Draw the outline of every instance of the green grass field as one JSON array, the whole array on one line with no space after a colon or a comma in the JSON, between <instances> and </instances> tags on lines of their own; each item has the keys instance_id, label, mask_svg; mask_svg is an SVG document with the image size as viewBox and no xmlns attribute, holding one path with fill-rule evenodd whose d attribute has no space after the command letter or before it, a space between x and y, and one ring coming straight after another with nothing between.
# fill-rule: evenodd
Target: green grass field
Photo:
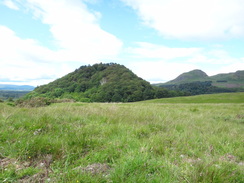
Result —
<instances>
[{"instance_id":1,"label":"green grass field","mask_svg":"<svg viewBox=\"0 0 244 183\"><path fill-rule=\"evenodd\" d=\"M180 97L171 98L155 99L141 102L144 103L183 103L244 103L244 92L241 92L237 93L230 93L212 94L198 95L194 96Z\"/></svg>"},{"instance_id":2,"label":"green grass field","mask_svg":"<svg viewBox=\"0 0 244 183\"><path fill-rule=\"evenodd\" d=\"M0 182L85 182L111 182L116 183L125 182L133 183L154 182L193 183L198 182L207 183L211 182L218 183L244 183L244 110L243 93L224 94L177 98L173 99L163 99L134 103L67 103L53 104L47 107L33 108L24 108L12 107L0 102Z\"/></svg>"}]
</instances>

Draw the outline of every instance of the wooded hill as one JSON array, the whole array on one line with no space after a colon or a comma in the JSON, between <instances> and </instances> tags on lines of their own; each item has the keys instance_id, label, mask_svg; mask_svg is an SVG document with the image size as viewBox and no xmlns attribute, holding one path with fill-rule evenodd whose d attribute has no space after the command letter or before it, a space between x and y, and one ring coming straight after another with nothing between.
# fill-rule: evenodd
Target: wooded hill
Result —
<instances>
[{"instance_id":1,"label":"wooded hill","mask_svg":"<svg viewBox=\"0 0 244 183\"><path fill-rule=\"evenodd\" d=\"M82 66L78 69L71 73L46 85L39 86L32 92L25 97L29 98L39 96L43 97L56 98L62 98L75 99L76 101L109 102L131 102L151 99L158 98L175 96L184 95L184 93L180 92L169 91L162 88L154 87L148 82L139 77L127 68L125 66L113 63L105 64L101 63L99 64L95 64L91 66Z\"/></svg>"}]
</instances>

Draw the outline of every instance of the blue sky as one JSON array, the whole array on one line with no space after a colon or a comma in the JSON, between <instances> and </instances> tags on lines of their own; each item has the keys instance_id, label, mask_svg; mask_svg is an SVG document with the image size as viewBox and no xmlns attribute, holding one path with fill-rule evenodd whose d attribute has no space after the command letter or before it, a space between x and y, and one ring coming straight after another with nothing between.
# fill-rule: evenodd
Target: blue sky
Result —
<instances>
[{"instance_id":1,"label":"blue sky","mask_svg":"<svg viewBox=\"0 0 244 183\"><path fill-rule=\"evenodd\" d=\"M165 82L175 78L180 74L195 69L201 69L209 75L232 72L244 69L244 0L238 0L130 0L4 0L0 0L0 83L23 84L37 85L46 84L73 71L83 65L105 62L112 62L123 64L139 76L152 83Z\"/></svg>"}]
</instances>

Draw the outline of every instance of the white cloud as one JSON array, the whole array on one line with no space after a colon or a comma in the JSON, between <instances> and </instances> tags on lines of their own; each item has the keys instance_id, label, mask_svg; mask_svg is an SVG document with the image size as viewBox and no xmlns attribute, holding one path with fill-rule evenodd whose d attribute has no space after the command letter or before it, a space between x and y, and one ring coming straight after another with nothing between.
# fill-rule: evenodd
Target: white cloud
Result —
<instances>
[{"instance_id":1,"label":"white cloud","mask_svg":"<svg viewBox=\"0 0 244 183\"><path fill-rule=\"evenodd\" d=\"M139 57L145 58L170 59L172 59L186 57L192 56L197 54L203 49L199 48L173 48L167 47L163 45L158 45L150 43L144 42L138 42L137 45L137 47L132 47L128 49L128 52L134 55L141 56Z\"/></svg>"},{"instance_id":2,"label":"white cloud","mask_svg":"<svg viewBox=\"0 0 244 183\"><path fill-rule=\"evenodd\" d=\"M217 65L221 66L222 65L228 65L239 62L242 59L240 58L235 58L230 56L228 52L223 49L225 48L219 49L220 48L216 48L212 49L203 49L202 51L195 55L193 55L188 59L184 61L190 63L195 63L215 66Z\"/></svg>"},{"instance_id":3,"label":"white cloud","mask_svg":"<svg viewBox=\"0 0 244 183\"><path fill-rule=\"evenodd\" d=\"M238 59L232 58L230 63L226 64L225 63L221 63L221 60L216 59L212 59L203 55L203 63L198 62L200 63L187 62L189 61L183 59L180 61L175 62L171 62L163 60L151 61L146 60L136 61L132 63L127 64L128 67L140 77L152 83L162 83L174 79L181 74L195 69L200 69L207 73L210 76L222 73L236 72L238 70L243 70L244 66L244 58L240 59ZM206 62L210 62L208 63L206 65Z\"/></svg>"},{"instance_id":4,"label":"white cloud","mask_svg":"<svg viewBox=\"0 0 244 183\"><path fill-rule=\"evenodd\" d=\"M104 59L108 58L112 59L118 55L122 47L123 43L113 35L101 29L98 23L100 15L98 12L90 12L82 2L77 0L54 0L50 1L36 0L16 0L16 3L19 3L20 7L25 9L19 9L22 11L32 13L33 17L41 20L44 24L48 24L54 39L53 40L56 44L56 49L53 50L41 45L37 40L29 39L23 39L17 36L14 31L4 26L0 26L0 81L7 78L11 81L29 81L29 84L37 85L42 84L62 76L72 71L81 65L92 64Z\"/></svg>"},{"instance_id":5,"label":"white cloud","mask_svg":"<svg viewBox=\"0 0 244 183\"><path fill-rule=\"evenodd\" d=\"M98 23L100 15L98 12L90 12L82 1L72 0L54 0L50 1L36 0L26 0L28 1L27 5L42 22L50 26L50 31L55 39L57 44L63 51L63 55L70 59L76 60L80 61L81 59L86 60L92 59L93 60L97 60L102 59L108 57L115 57L119 53L122 46L122 41L121 41L113 35L101 29Z\"/></svg>"},{"instance_id":6,"label":"white cloud","mask_svg":"<svg viewBox=\"0 0 244 183\"><path fill-rule=\"evenodd\" d=\"M153 44L145 42L136 43L135 47L130 47L127 51L128 55L132 56L133 63L128 63L127 66L140 77L152 83L165 82L175 78L180 74L187 71L200 68L197 63L191 62L184 62L188 60L186 59L191 59L192 57L196 57L197 55L201 55L203 48L173 48L167 47L163 45Z\"/></svg>"},{"instance_id":7,"label":"white cloud","mask_svg":"<svg viewBox=\"0 0 244 183\"><path fill-rule=\"evenodd\" d=\"M200 69L210 75L214 75L219 73L223 73L234 72L238 70L243 70L244 66L244 58L237 58L231 57L227 51L223 47L215 46L208 48L173 48L167 47L163 45L157 45L149 43L144 42L142 43L137 43L136 46L138 47L132 47L127 50L129 55L132 57L134 62L126 65L139 76L153 83L161 82L165 82L173 79L184 72L190 71L194 69Z\"/></svg>"},{"instance_id":8,"label":"white cloud","mask_svg":"<svg viewBox=\"0 0 244 183\"><path fill-rule=\"evenodd\" d=\"M145 24L155 29L160 32L162 36L169 38L188 40L223 39L237 37L244 37L244 1L242 0L181 0L121 0L131 7L136 10L141 18Z\"/></svg>"},{"instance_id":9,"label":"white cloud","mask_svg":"<svg viewBox=\"0 0 244 183\"><path fill-rule=\"evenodd\" d=\"M244 68L244 58L240 58L242 59L239 59L234 62L232 62L232 63L225 66L222 66L219 71L220 72L216 73L216 72L212 74L224 73L227 73L231 71L234 72L239 70L243 70Z\"/></svg>"},{"instance_id":10,"label":"white cloud","mask_svg":"<svg viewBox=\"0 0 244 183\"><path fill-rule=\"evenodd\" d=\"M19 10L19 9L18 5L11 0L3 0L2 4L3 4L9 8L15 10Z\"/></svg>"},{"instance_id":11,"label":"white cloud","mask_svg":"<svg viewBox=\"0 0 244 183\"><path fill-rule=\"evenodd\" d=\"M189 71L194 69L198 69L197 65L177 62L169 62L161 60L162 61L157 61L153 62L149 61L145 61L135 62L127 65L131 68L131 70L134 72L140 77L149 81L152 83L154 83L165 82L173 79L184 72Z\"/></svg>"},{"instance_id":12,"label":"white cloud","mask_svg":"<svg viewBox=\"0 0 244 183\"><path fill-rule=\"evenodd\" d=\"M57 55L59 55L58 52L53 51L39 45L35 40L29 39L22 39L16 36L14 32L8 28L0 25L0 51L1 49L0 56L0 80L8 79L10 81L29 81L29 84L38 85L54 79L63 75L68 71L71 72L70 68L65 69L62 67L66 64L58 61L61 60Z\"/></svg>"}]
</instances>

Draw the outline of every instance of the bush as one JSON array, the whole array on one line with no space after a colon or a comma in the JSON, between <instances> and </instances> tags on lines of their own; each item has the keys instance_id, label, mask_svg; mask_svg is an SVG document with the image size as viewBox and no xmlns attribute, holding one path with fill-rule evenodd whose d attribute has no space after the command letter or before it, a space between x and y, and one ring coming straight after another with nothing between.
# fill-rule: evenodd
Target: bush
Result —
<instances>
[{"instance_id":1,"label":"bush","mask_svg":"<svg viewBox=\"0 0 244 183\"><path fill-rule=\"evenodd\" d=\"M7 99L7 102L14 102L13 98L11 97Z\"/></svg>"},{"instance_id":2,"label":"bush","mask_svg":"<svg viewBox=\"0 0 244 183\"><path fill-rule=\"evenodd\" d=\"M29 99L26 100L20 99L16 101L16 105L20 107L42 107L47 106L54 102L55 101L50 100L52 99L41 97L38 97Z\"/></svg>"},{"instance_id":3,"label":"bush","mask_svg":"<svg viewBox=\"0 0 244 183\"><path fill-rule=\"evenodd\" d=\"M68 98L64 98L62 99L57 99L53 100L53 103L73 103L76 101L73 99L68 99L70 98L66 99Z\"/></svg>"},{"instance_id":4,"label":"bush","mask_svg":"<svg viewBox=\"0 0 244 183\"><path fill-rule=\"evenodd\" d=\"M8 105L12 107L15 107L17 105L15 103L11 102L7 102L7 106Z\"/></svg>"}]
</instances>

